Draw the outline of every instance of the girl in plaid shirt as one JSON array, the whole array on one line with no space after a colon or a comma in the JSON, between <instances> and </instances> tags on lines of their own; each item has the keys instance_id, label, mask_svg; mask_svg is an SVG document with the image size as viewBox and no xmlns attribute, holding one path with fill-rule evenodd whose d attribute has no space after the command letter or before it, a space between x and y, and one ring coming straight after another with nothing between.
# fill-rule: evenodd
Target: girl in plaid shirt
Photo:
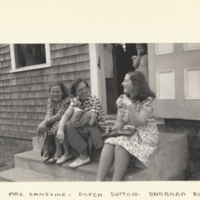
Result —
<instances>
[{"instance_id":1,"label":"girl in plaid shirt","mask_svg":"<svg viewBox=\"0 0 200 200\"><path fill-rule=\"evenodd\" d=\"M52 82L49 88L50 96L50 97L47 102L47 113L44 120L43 120L39 126L38 125L37 132L38 136L39 136L45 132L46 132L46 136L43 147L41 153L43 156L42 158L44 162L49 161L56 161L62 154L62 147L59 141L55 138L58 128L58 127L60 120L67 109L70 103L70 99L68 97L68 91L65 85L61 82ZM50 160L51 155L53 150L52 150L55 144L56 146L56 151L54 156L55 157Z\"/></svg>"}]
</instances>

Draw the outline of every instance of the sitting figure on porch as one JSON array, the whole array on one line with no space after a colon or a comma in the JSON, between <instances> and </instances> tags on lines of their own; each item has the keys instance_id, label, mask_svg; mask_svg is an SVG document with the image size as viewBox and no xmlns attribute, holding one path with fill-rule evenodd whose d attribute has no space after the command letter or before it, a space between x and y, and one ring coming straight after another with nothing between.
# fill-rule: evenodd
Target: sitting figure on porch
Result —
<instances>
[{"instance_id":1,"label":"sitting figure on porch","mask_svg":"<svg viewBox=\"0 0 200 200\"><path fill-rule=\"evenodd\" d=\"M146 51L148 51L145 48L145 44L138 43L137 45L136 43L136 48L138 55L136 56L132 56L133 64L133 68L134 66L135 71L139 71L143 73L147 81L148 81L148 56Z\"/></svg>"},{"instance_id":2,"label":"sitting figure on porch","mask_svg":"<svg viewBox=\"0 0 200 200\"><path fill-rule=\"evenodd\" d=\"M108 132L108 137L105 141L105 143L101 154L97 177L97 181L105 181L107 175L114 162L114 170L113 181L121 181L126 171L130 161L134 161L137 167L147 167L148 160L149 156L153 153L157 146L159 135L153 114L152 102L155 97L155 95L149 88L144 76L141 72L136 71L127 73L122 84L124 88L124 94L119 97L116 103L118 108L117 120L111 130L111 134Z\"/></svg>"},{"instance_id":3,"label":"sitting figure on porch","mask_svg":"<svg viewBox=\"0 0 200 200\"><path fill-rule=\"evenodd\" d=\"M37 129L37 134L39 137L44 136L45 131L46 133L44 143L41 152L42 158L44 162L56 162L56 161L63 153L63 148L60 143L61 142L57 140L56 135L58 128L59 122L67 109L70 103L70 99L68 97L68 91L64 83L60 82L52 82L49 87L50 97L47 102L47 113L44 120L41 122Z\"/></svg>"},{"instance_id":4,"label":"sitting figure on porch","mask_svg":"<svg viewBox=\"0 0 200 200\"><path fill-rule=\"evenodd\" d=\"M57 162L61 164L73 158L72 153L75 157L79 157L75 161L68 165L68 166L72 168L76 168L86 164L90 163L90 159L91 147L93 144L96 149L103 147L102 135L105 133L105 129L107 124L105 118L104 112L101 105L99 100L94 96L89 94L88 91L89 87L88 83L80 78L78 78L72 83L71 90L71 94L75 96L71 101L71 103L68 109L63 116L60 122L59 127L57 134L57 138L62 142L64 147L65 153Z\"/></svg>"}]
</instances>

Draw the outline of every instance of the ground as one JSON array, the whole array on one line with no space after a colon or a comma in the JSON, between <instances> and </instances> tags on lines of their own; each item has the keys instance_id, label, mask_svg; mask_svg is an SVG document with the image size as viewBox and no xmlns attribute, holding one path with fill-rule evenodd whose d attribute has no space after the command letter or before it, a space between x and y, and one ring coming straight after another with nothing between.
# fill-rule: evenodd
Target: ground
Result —
<instances>
[{"instance_id":1,"label":"ground","mask_svg":"<svg viewBox=\"0 0 200 200\"><path fill-rule=\"evenodd\" d=\"M26 151L32 150L32 141L30 140L26 140L16 139L12 138L0 137L0 171L8 170L9 169L14 167L14 154L20 153Z\"/></svg>"}]
</instances>

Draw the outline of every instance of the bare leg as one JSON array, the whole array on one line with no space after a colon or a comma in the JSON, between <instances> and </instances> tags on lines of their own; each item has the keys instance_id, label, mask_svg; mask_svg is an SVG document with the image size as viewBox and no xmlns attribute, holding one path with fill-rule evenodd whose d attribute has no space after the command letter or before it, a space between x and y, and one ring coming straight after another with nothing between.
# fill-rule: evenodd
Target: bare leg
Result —
<instances>
[{"instance_id":1,"label":"bare leg","mask_svg":"<svg viewBox=\"0 0 200 200\"><path fill-rule=\"evenodd\" d=\"M88 158L88 153L86 148L83 152L79 153L80 154L79 157L81 160L84 160Z\"/></svg>"},{"instance_id":2,"label":"bare leg","mask_svg":"<svg viewBox=\"0 0 200 200\"><path fill-rule=\"evenodd\" d=\"M49 151L50 146L52 139L50 135L47 135L46 139L45 139L43 147L44 152L44 156L45 154L48 155L49 155L50 152Z\"/></svg>"},{"instance_id":3,"label":"bare leg","mask_svg":"<svg viewBox=\"0 0 200 200\"><path fill-rule=\"evenodd\" d=\"M131 156L129 152L125 150L122 146L117 145L116 147L115 145L115 156L114 167L114 171L113 180L111 181L121 181L127 169Z\"/></svg>"},{"instance_id":4,"label":"bare leg","mask_svg":"<svg viewBox=\"0 0 200 200\"><path fill-rule=\"evenodd\" d=\"M62 143L64 148L64 152L65 150L64 155L67 156L71 155L70 147L66 139L66 135Z\"/></svg>"},{"instance_id":5,"label":"bare leg","mask_svg":"<svg viewBox=\"0 0 200 200\"><path fill-rule=\"evenodd\" d=\"M62 145L56 137L55 135L54 140L55 138L56 150L56 154L55 152L56 156L61 157L59 156L63 155L63 152Z\"/></svg>"},{"instance_id":6,"label":"bare leg","mask_svg":"<svg viewBox=\"0 0 200 200\"><path fill-rule=\"evenodd\" d=\"M65 153L64 151L64 154L57 160L56 164L61 164L71 159L72 157L71 150L70 152L70 147L65 137L62 143L64 148Z\"/></svg>"},{"instance_id":7,"label":"bare leg","mask_svg":"<svg viewBox=\"0 0 200 200\"><path fill-rule=\"evenodd\" d=\"M97 175L97 181L105 181L106 176L110 169L113 163L114 157L114 152L115 146L110 144L105 144L101 153L100 161Z\"/></svg>"}]
</instances>

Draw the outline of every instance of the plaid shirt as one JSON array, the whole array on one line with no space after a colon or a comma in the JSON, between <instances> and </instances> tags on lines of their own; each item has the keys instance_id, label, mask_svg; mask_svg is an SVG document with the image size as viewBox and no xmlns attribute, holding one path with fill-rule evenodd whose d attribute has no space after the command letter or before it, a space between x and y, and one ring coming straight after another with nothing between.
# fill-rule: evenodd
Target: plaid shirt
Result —
<instances>
[{"instance_id":1,"label":"plaid shirt","mask_svg":"<svg viewBox=\"0 0 200 200\"><path fill-rule=\"evenodd\" d=\"M59 123L61 119L68 107L70 103L70 100L67 98L62 101L58 103L54 101L50 98L49 98L47 102L47 113L46 118L47 134L49 135L56 134L56 133L58 129Z\"/></svg>"},{"instance_id":2,"label":"plaid shirt","mask_svg":"<svg viewBox=\"0 0 200 200\"><path fill-rule=\"evenodd\" d=\"M92 113L92 112L97 114L97 120L105 129L107 125L107 124L103 109L98 98L96 96L88 94L88 98L84 102L78 97L74 97L76 98L71 99L70 107L77 108L81 109L87 112Z\"/></svg>"}]
</instances>

